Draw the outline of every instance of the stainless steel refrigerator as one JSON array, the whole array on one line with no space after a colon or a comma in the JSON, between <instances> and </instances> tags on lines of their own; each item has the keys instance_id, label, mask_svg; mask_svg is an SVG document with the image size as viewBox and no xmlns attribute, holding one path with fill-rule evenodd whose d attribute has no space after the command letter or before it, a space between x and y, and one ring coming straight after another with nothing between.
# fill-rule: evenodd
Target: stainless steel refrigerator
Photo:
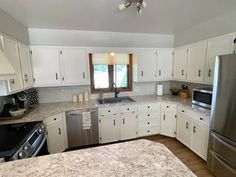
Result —
<instances>
[{"instance_id":1,"label":"stainless steel refrigerator","mask_svg":"<svg viewBox=\"0 0 236 177\"><path fill-rule=\"evenodd\" d=\"M226 55L218 56L216 60L213 93L212 107L211 118L211 129L209 139L209 145L208 152L207 165L210 171L217 177L236 177L236 54Z\"/></svg>"}]
</instances>

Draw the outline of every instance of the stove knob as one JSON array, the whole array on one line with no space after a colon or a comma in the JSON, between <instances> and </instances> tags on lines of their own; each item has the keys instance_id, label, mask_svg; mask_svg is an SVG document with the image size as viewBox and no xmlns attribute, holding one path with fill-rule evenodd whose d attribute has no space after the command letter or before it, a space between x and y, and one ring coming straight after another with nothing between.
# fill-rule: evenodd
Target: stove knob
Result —
<instances>
[{"instance_id":1,"label":"stove knob","mask_svg":"<svg viewBox=\"0 0 236 177\"><path fill-rule=\"evenodd\" d=\"M18 153L19 160L20 159L26 158L25 157L26 155L24 151L22 151Z\"/></svg>"},{"instance_id":2,"label":"stove knob","mask_svg":"<svg viewBox=\"0 0 236 177\"><path fill-rule=\"evenodd\" d=\"M38 132L41 134L45 133L45 126L43 125L39 128Z\"/></svg>"},{"instance_id":3,"label":"stove knob","mask_svg":"<svg viewBox=\"0 0 236 177\"><path fill-rule=\"evenodd\" d=\"M29 149L29 146L26 145L26 147L25 145L23 149L26 151Z\"/></svg>"}]
</instances>

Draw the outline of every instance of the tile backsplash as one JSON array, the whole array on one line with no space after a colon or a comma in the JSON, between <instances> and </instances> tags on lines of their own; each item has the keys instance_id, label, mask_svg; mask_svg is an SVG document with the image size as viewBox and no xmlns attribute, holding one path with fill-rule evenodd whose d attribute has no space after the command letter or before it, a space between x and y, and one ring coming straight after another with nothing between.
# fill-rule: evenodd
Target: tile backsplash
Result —
<instances>
[{"instance_id":1,"label":"tile backsplash","mask_svg":"<svg viewBox=\"0 0 236 177\"><path fill-rule=\"evenodd\" d=\"M78 86L58 87L37 88L38 90L39 102L42 103L54 102L67 101L71 101L74 94L78 94L78 93L86 91L86 90L90 90L90 86L88 85L86 86ZM170 84L170 82L147 82L143 83L134 83L133 86L133 91L131 92L123 92L118 96L125 96L144 95L148 95L155 94L156 92L156 84L163 84L164 86L164 92L165 94L169 94ZM108 93L104 94L104 97L109 97L115 95L112 93ZM91 99L95 99L99 96L97 94L93 94L89 97L91 97Z\"/></svg>"}]
</instances>

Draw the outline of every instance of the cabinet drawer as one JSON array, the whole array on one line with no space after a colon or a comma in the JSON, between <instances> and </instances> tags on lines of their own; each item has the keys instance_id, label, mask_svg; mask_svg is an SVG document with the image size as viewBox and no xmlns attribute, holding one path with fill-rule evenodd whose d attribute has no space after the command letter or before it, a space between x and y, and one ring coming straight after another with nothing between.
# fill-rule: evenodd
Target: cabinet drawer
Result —
<instances>
[{"instance_id":1,"label":"cabinet drawer","mask_svg":"<svg viewBox=\"0 0 236 177\"><path fill-rule=\"evenodd\" d=\"M119 112L119 107L106 107L104 108L99 108L98 110L98 114L99 116L112 115L117 115Z\"/></svg>"},{"instance_id":2,"label":"cabinet drawer","mask_svg":"<svg viewBox=\"0 0 236 177\"><path fill-rule=\"evenodd\" d=\"M133 113L137 112L137 106L131 105L127 105L125 106L121 106L120 109L120 113Z\"/></svg>"},{"instance_id":3,"label":"cabinet drawer","mask_svg":"<svg viewBox=\"0 0 236 177\"><path fill-rule=\"evenodd\" d=\"M147 136L157 134L159 133L159 129L161 129L157 126L151 126L149 127L144 127L139 129L138 134L140 136Z\"/></svg>"},{"instance_id":4,"label":"cabinet drawer","mask_svg":"<svg viewBox=\"0 0 236 177\"><path fill-rule=\"evenodd\" d=\"M144 127L156 126L160 124L160 120L156 119L140 119L142 120L138 120L138 127L141 127L139 128Z\"/></svg>"},{"instance_id":5,"label":"cabinet drawer","mask_svg":"<svg viewBox=\"0 0 236 177\"><path fill-rule=\"evenodd\" d=\"M53 124L57 123L63 120L62 112L61 114L57 114L49 117L45 119L45 122L47 126L49 126Z\"/></svg>"},{"instance_id":6,"label":"cabinet drawer","mask_svg":"<svg viewBox=\"0 0 236 177\"><path fill-rule=\"evenodd\" d=\"M146 113L141 113L138 115L138 119L147 119L154 118L159 119L160 117L160 112L149 112L151 113L148 112Z\"/></svg>"},{"instance_id":7,"label":"cabinet drawer","mask_svg":"<svg viewBox=\"0 0 236 177\"><path fill-rule=\"evenodd\" d=\"M160 103L152 103L148 104L143 104L139 105L139 112L146 112L159 111L160 109Z\"/></svg>"},{"instance_id":8,"label":"cabinet drawer","mask_svg":"<svg viewBox=\"0 0 236 177\"><path fill-rule=\"evenodd\" d=\"M178 106L178 112L179 112L187 116L192 118L193 119L205 124L209 125L209 117L200 112L197 111L190 108L186 108L185 106Z\"/></svg>"},{"instance_id":9,"label":"cabinet drawer","mask_svg":"<svg viewBox=\"0 0 236 177\"><path fill-rule=\"evenodd\" d=\"M161 111L164 112L176 112L177 110L177 105L176 104L168 103L161 103Z\"/></svg>"}]
</instances>

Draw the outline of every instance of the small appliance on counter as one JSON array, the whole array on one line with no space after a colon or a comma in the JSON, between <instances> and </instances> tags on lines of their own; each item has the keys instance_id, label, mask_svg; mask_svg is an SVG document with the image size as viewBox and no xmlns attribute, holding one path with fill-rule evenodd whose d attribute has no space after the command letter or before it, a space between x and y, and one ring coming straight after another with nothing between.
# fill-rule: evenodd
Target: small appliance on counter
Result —
<instances>
[{"instance_id":1,"label":"small appliance on counter","mask_svg":"<svg viewBox=\"0 0 236 177\"><path fill-rule=\"evenodd\" d=\"M173 96L178 96L178 95L180 91L180 89L174 84L172 85L170 90Z\"/></svg>"},{"instance_id":2,"label":"small appliance on counter","mask_svg":"<svg viewBox=\"0 0 236 177\"><path fill-rule=\"evenodd\" d=\"M212 88L210 87L206 87L204 88L194 88L192 94L192 104L206 108L211 109L212 101Z\"/></svg>"}]
</instances>

